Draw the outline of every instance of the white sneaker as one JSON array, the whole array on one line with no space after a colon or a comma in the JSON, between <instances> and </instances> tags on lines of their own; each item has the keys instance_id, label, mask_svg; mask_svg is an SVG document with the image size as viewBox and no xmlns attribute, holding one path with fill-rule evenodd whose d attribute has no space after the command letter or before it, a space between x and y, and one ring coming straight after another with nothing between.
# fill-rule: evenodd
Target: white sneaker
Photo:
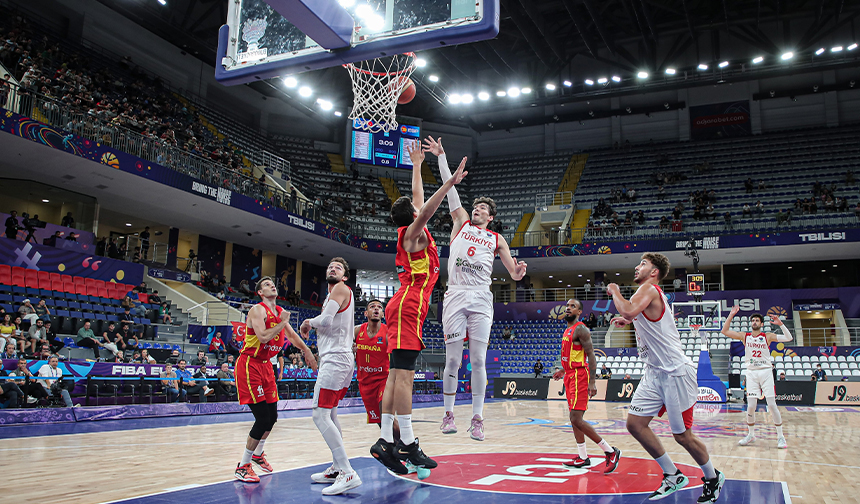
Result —
<instances>
[{"instance_id":1,"label":"white sneaker","mask_svg":"<svg viewBox=\"0 0 860 504\"><path fill-rule=\"evenodd\" d=\"M311 479L316 483L329 484L334 483L338 475L338 472L332 465L323 472L311 474Z\"/></svg>"},{"instance_id":2,"label":"white sneaker","mask_svg":"<svg viewBox=\"0 0 860 504\"><path fill-rule=\"evenodd\" d=\"M787 447L787 443L785 438L781 436L778 438L777 445L778 449L786 449Z\"/></svg>"},{"instance_id":3,"label":"white sneaker","mask_svg":"<svg viewBox=\"0 0 860 504\"><path fill-rule=\"evenodd\" d=\"M321 490L323 495L337 495L357 487L362 483L358 475L354 470L348 473L340 473L333 484Z\"/></svg>"},{"instance_id":4,"label":"white sneaker","mask_svg":"<svg viewBox=\"0 0 860 504\"><path fill-rule=\"evenodd\" d=\"M32 396L28 396L27 399L27 403L29 404L33 404L39 401L38 400L38 399Z\"/></svg>"},{"instance_id":5,"label":"white sneaker","mask_svg":"<svg viewBox=\"0 0 860 504\"><path fill-rule=\"evenodd\" d=\"M204 395L209 396L213 394L214 394L214 389L208 388L210 387L204 387L203 392L204 390Z\"/></svg>"},{"instance_id":6,"label":"white sneaker","mask_svg":"<svg viewBox=\"0 0 860 504\"><path fill-rule=\"evenodd\" d=\"M755 442L756 438L753 434L749 434L742 439L737 443L741 446L746 446Z\"/></svg>"}]
</instances>

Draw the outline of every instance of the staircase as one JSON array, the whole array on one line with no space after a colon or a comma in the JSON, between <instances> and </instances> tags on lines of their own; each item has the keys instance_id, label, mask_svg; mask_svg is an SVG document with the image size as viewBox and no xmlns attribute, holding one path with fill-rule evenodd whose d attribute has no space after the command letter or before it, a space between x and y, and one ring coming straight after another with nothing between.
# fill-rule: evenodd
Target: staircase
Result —
<instances>
[{"instance_id":1,"label":"staircase","mask_svg":"<svg viewBox=\"0 0 860 504\"><path fill-rule=\"evenodd\" d=\"M575 193L579 181L586 164L589 154L578 154L572 156L565 173L560 184L557 192L568 192Z\"/></svg>"},{"instance_id":2,"label":"staircase","mask_svg":"<svg viewBox=\"0 0 860 504\"><path fill-rule=\"evenodd\" d=\"M522 218L520 222L510 245L512 247L522 247L524 243L524 234L528 229L534 217L534 211L529 213L524 213Z\"/></svg>"},{"instance_id":3,"label":"staircase","mask_svg":"<svg viewBox=\"0 0 860 504\"><path fill-rule=\"evenodd\" d=\"M343 160L342 156L338 154L326 153L327 156L330 162L332 172L337 173L347 174L347 170Z\"/></svg>"},{"instance_id":4,"label":"staircase","mask_svg":"<svg viewBox=\"0 0 860 504\"><path fill-rule=\"evenodd\" d=\"M390 178L383 177L379 177L379 180L385 192L392 204L401 197L401 193L394 180Z\"/></svg>"},{"instance_id":5,"label":"staircase","mask_svg":"<svg viewBox=\"0 0 860 504\"><path fill-rule=\"evenodd\" d=\"M576 209L571 224L571 230L581 230L586 228L590 217L591 211L590 209ZM577 244L582 243L583 233L584 232L578 231L571 233L572 243Z\"/></svg>"}]
</instances>

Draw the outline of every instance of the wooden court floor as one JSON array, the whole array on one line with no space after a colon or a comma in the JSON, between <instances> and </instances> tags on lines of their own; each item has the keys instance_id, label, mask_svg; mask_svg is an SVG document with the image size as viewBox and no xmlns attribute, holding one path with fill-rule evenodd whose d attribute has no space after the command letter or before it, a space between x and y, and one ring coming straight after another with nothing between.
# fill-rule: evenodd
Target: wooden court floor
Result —
<instances>
[{"instance_id":1,"label":"wooden court floor","mask_svg":"<svg viewBox=\"0 0 860 504\"><path fill-rule=\"evenodd\" d=\"M0 439L0 457L5 490L0 502L99 503L160 492L190 485L228 481L239 459L250 422L227 421L222 423L149 428L158 421L134 421L124 430ZM754 446L740 447L736 443L746 432L745 415L740 408L697 405L694 429L707 445L716 467L730 479L787 482L792 503L860 503L860 408L822 408L791 412L781 407L789 449L778 450L770 416L759 409L758 441ZM567 419L566 402L515 400L486 403L485 412L485 442L472 441L466 432L472 408L468 403L454 407L459 433L443 436L438 428L443 412L441 405L413 410L413 423L425 453L431 456L462 454L515 452L575 454L575 443ZM266 446L267 457L277 471L330 462L330 453L309 416L300 418L280 419ZM625 430L626 404L592 402L585 418L595 422L595 429L628 457L648 457ZM367 457L369 446L378 438L378 427L366 424L364 412L339 415L349 457ZM666 422L656 421L652 423L676 463L696 464L672 439ZM589 454L599 453L596 446L588 440ZM8 499L13 488L15 500ZM33 432L44 427L32 426Z\"/></svg>"}]
</instances>

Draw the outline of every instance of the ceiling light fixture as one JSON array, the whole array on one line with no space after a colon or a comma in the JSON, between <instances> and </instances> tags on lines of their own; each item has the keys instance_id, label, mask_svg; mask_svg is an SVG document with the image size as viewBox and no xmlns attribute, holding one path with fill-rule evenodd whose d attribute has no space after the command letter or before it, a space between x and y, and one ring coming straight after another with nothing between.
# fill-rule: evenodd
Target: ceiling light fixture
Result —
<instances>
[{"instance_id":1,"label":"ceiling light fixture","mask_svg":"<svg viewBox=\"0 0 860 504\"><path fill-rule=\"evenodd\" d=\"M752 61L753 64L758 64L762 62L763 62L764 58L761 56L755 57Z\"/></svg>"},{"instance_id":2,"label":"ceiling light fixture","mask_svg":"<svg viewBox=\"0 0 860 504\"><path fill-rule=\"evenodd\" d=\"M43 199L42 202L45 203L49 203L49 200L47 199Z\"/></svg>"},{"instance_id":3,"label":"ceiling light fixture","mask_svg":"<svg viewBox=\"0 0 860 504\"><path fill-rule=\"evenodd\" d=\"M649 76L648 72L644 71L640 71L639 73L638 71L637 77L641 79L645 79L649 77Z\"/></svg>"},{"instance_id":4,"label":"ceiling light fixture","mask_svg":"<svg viewBox=\"0 0 860 504\"><path fill-rule=\"evenodd\" d=\"M427 78L432 82L434 82L434 83L439 81L439 77L435 75L431 75Z\"/></svg>"},{"instance_id":5,"label":"ceiling light fixture","mask_svg":"<svg viewBox=\"0 0 860 504\"><path fill-rule=\"evenodd\" d=\"M668 68L665 70L665 74L670 75L675 75L676 73L676 69L672 68Z\"/></svg>"},{"instance_id":6,"label":"ceiling light fixture","mask_svg":"<svg viewBox=\"0 0 860 504\"><path fill-rule=\"evenodd\" d=\"M565 87L570 87L572 86L572 82L568 80L565 80L563 83Z\"/></svg>"},{"instance_id":7,"label":"ceiling light fixture","mask_svg":"<svg viewBox=\"0 0 860 504\"><path fill-rule=\"evenodd\" d=\"M586 79L584 82L585 84L590 86L594 84L594 81L590 79Z\"/></svg>"},{"instance_id":8,"label":"ceiling light fixture","mask_svg":"<svg viewBox=\"0 0 860 504\"><path fill-rule=\"evenodd\" d=\"M133 225L130 223L126 223L127 228L128 227L130 227Z\"/></svg>"},{"instance_id":9,"label":"ceiling light fixture","mask_svg":"<svg viewBox=\"0 0 860 504\"><path fill-rule=\"evenodd\" d=\"M287 87L292 88L296 87L297 85L297 80L295 77L289 76L284 78L284 83Z\"/></svg>"},{"instance_id":10,"label":"ceiling light fixture","mask_svg":"<svg viewBox=\"0 0 860 504\"><path fill-rule=\"evenodd\" d=\"M461 97L458 93L453 93L448 96L448 101L452 104L459 104L461 101Z\"/></svg>"},{"instance_id":11,"label":"ceiling light fixture","mask_svg":"<svg viewBox=\"0 0 860 504\"><path fill-rule=\"evenodd\" d=\"M340 117L342 116L342 112L338 111L335 111L334 114L335 116Z\"/></svg>"},{"instance_id":12,"label":"ceiling light fixture","mask_svg":"<svg viewBox=\"0 0 860 504\"><path fill-rule=\"evenodd\" d=\"M484 91L482 91L478 93L478 97L480 100L485 101L489 100L490 96L488 92Z\"/></svg>"},{"instance_id":13,"label":"ceiling light fixture","mask_svg":"<svg viewBox=\"0 0 860 504\"><path fill-rule=\"evenodd\" d=\"M727 61L720 62L718 66L721 68L724 68L728 66L729 64L729 62Z\"/></svg>"},{"instance_id":14,"label":"ceiling light fixture","mask_svg":"<svg viewBox=\"0 0 860 504\"><path fill-rule=\"evenodd\" d=\"M853 43L846 48L850 51L855 49L859 46L858 45L857 43Z\"/></svg>"},{"instance_id":15,"label":"ceiling light fixture","mask_svg":"<svg viewBox=\"0 0 860 504\"><path fill-rule=\"evenodd\" d=\"M825 48L819 48L819 49L815 51L815 55L818 55L816 56L823 54L825 52Z\"/></svg>"},{"instance_id":16,"label":"ceiling light fixture","mask_svg":"<svg viewBox=\"0 0 860 504\"><path fill-rule=\"evenodd\" d=\"M522 94L530 94L532 90L530 87L525 87L520 90Z\"/></svg>"},{"instance_id":17,"label":"ceiling light fixture","mask_svg":"<svg viewBox=\"0 0 860 504\"><path fill-rule=\"evenodd\" d=\"M836 46L831 48L831 52L833 53L840 52L844 49L843 48L842 46Z\"/></svg>"},{"instance_id":18,"label":"ceiling light fixture","mask_svg":"<svg viewBox=\"0 0 860 504\"><path fill-rule=\"evenodd\" d=\"M514 98L519 96L520 94L520 89L515 87L511 87L507 92L508 96Z\"/></svg>"},{"instance_id":19,"label":"ceiling light fixture","mask_svg":"<svg viewBox=\"0 0 860 504\"><path fill-rule=\"evenodd\" d=\"M464 104L471 104L473 101L473 95L469 94L465 94L461 96L461 102Z\"/></svg>"},{"instance_id":20,"label":"ceiling light fixture","mask_svg":"<svg viewBox=\"0 0 860 504\"><path fill-rule=\"evenodd\" d=\"M426 67L427 63L427 62L425 59L421 58L416 58L415 60L415 64L416 66L421 68Z\"/></svg>"},{"instance_id":21,"label":"ceiling light fixture","mask_svg":"<svg viewBox=\"0 0 860 504\"><path fill-rule=\"evenodd\" d=\"M504 91L497 91L496 94L499 97L504 97L508 94Z\"/></svg>"},{"instance_id":22,"label":"ceiling light fixture","mask_svg":"<svg viewBox=\"0 0 860 504\"><path fill-rule=\"evenodd\" d=\"M162 6L166 6L167 3L166 0L158 0L158 3L162 5Z\"/></svg>"},{"instance_id":23,"label":"ceiling light fixture","mask_svg":"<svg viewBox=\"0 0 860 504\"><path fill-rule=\"evenodd\" d=\"M547 83L546 85L546 89L551 91L556 89L556 85L551 83Z\"/></svg>"},{"instance_id":24,"label":"ceiling light fixture","mask_svg":"<svg viewBox=\"0 0 860 504\"><path fill-rule=\"evenodd\" d=\"M708 69L708 65L703 63L701 64L699 64L697 68L703 71Z\"/></svg>"},{"instance_id":25,"label":"ceiling light fixture","mask_svg":"<svg viewBox=\"0 0 860 504\"><path fill-rule=\"evenodd\" d=\"M618 83L621 82L621 77L615 75L611 78L614 82Z\"/></svg>"},{"instance_id":26,"label":"ceiling light fixture","mask_svg":"<svg viewBox=\"0 0 860 504\"><path fill-rule=\"evenodd\" d=\"M794 57L794 53L790 51L783 54L782 53L781 59L784 60L788 60Z\"/></svg>"},{"instance_id":27,"label":"ceiling light fixture","mask_svg":"<svg viewBox=\"0 0 860 504\"><path fill-rule=\"evenodd\" d=\"M305 97L310 97L313 93L313 92L311 88L306 86L302 86L299 90L299 92L300 96Z\"/></svg>"},{"instance_id":28,"label":"ceiling light fixture","mask_svg":"<svg viewBox=\"0 0 860 504\"><path fill-rule=\"evenodd\" d=\"M609 81L608 80L606 77L602 77L597 80L597 82L600 84L605 84Z\"/></svg>"}]
</instances>

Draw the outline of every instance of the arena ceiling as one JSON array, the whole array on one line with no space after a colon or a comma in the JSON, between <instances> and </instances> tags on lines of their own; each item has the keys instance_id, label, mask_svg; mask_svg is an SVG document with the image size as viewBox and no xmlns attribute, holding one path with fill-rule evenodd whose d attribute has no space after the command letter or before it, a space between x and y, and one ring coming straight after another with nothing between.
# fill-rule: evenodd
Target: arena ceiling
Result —
<instances>
[{"instance_id":1,"label":"arena ceiling","mask_svg":"<svg viewBox=\"0 0 860 504\"><path fill-rule=\"evenodd\" d=\"M853 44L860 2L836 0L501 0L501 32L494 40L437 49L423 53L429 64L422 72L439 76L439 84L432 84L418 75L419 98L398 110L403 114L441 122L470 122L469 114L542 105L554 105L593 98L757 78L757 72L778 75L807 71L825 66L856 66L859 51L811 56L817 48ZM129 0L122 2L99 0L104 4L207 63L214 66L218 27L225 23L228 0L162 0ZM327 96L336 105L346 109L352 101L347 73L338 67L311 73L303 78L315 87L315 96ZM451 104L447 98L453 93L505 89L511 86L529 87L532 92L481 111L478 101L470 112ZM289 91L278 80L250 84L265 95L294 101ZM798 58L786 65L779 57L791 50ZM757 56L764 56L765 63L757 66L750 61ZM604 76L611 79L602 86L595 81ZM675 68L678 73L667 77L666 68ZM696 69L702 63L709 64L708 72ZM638 72L648 72L648 79L637 78ZM316 113L311 105L305 111Z\"/></svg>"}]
</instances>

